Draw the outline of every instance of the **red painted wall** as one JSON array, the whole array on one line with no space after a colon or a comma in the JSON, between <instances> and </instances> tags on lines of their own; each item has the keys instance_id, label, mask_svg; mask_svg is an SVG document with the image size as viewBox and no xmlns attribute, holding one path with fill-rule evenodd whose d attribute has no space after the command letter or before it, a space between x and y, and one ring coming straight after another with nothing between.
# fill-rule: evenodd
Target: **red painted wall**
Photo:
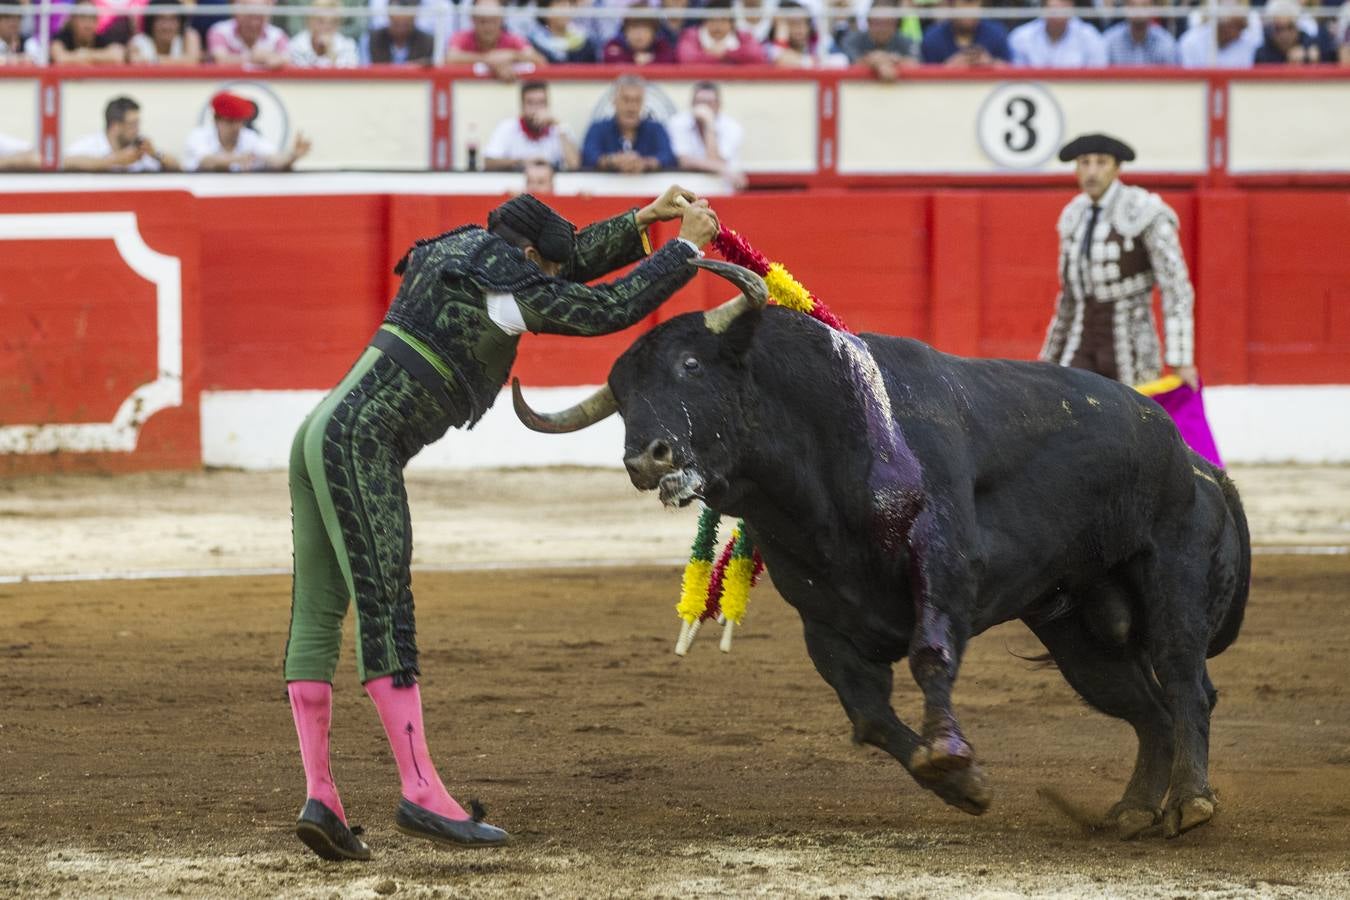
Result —
<instances>
[{"instance_id":1,"label":"red painted wall","mask_svg":"<svg viewBox=\"0 0 1350 900\"><path fill-rule=\"evenodd\" d=\"M1072 190L1030 188L749 195L718 200L718 215L834 307L853 328L920 337L945 350L971 355L1032 358L1039 348L1057 291L1055 221ZM400 197L202 199L206 386L215 389L328 387L337 380L374 329L398 283L391 267L413 242L468 222L482 222L498 197ZM1349 383L1350 375L1350 255L1343 252L1343 235L1350 232L1350 191L1272 189L1220 191L1163 190L1181 220L1184 250L1196 285L1199 364L1210 383ZM642 329L673 314L714 305L728 292L720 281L702 276L643 325L622 334L587 340L531 336L524 338L516 373L533 385L600 382L612 361ZM638 202L603 198L558 198L558 208L579 224L622 211ZM659 227L658 239L675 235L677 222Z\"/></svg>"},{"instance_id":2,"label":"red painted wall","mask_svg":"<svg viewBox=\"0 0 1350 900\"><path fill-rule=\"evenodd\" d=\"M130 268L112 240L33 239L0 241L0 425L108 422L134 389L157 378L156 287ZM198 206L191 194L167 192L144 192L0 196L0 214L134 212L141 237L154 250L180 261L183 368L183 404L152 416L141 429L135 453L0 454L0 474L63 470L119 471L195 467L201 462L199 405L202 352L198 272Z\"/></svg>"}]
</instances>

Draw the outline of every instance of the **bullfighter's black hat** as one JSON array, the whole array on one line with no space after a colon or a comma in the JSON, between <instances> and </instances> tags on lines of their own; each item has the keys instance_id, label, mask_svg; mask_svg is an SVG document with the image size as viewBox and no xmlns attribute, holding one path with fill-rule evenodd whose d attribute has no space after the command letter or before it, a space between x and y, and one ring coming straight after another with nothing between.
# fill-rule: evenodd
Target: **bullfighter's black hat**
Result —
<instances>
[{"instance_id":1,"label":"bullfighter's black hat","mask_svg":"<svg viewBox=\"0 0 1350 900\"><path fill-rule=\"evenodd\" d=\"M1103 154L1112 156L1119 162L1127 162L1135 160L1135 152L1130 146L1118 139L1105 134L1095 133L1080 136L1071 141L1062 148L1059 154L1060 161L1068 162L1086 154Z\"/></svg>"},{"instance_id":2,"label":"bullfighter's black hat","mask_svg":"<svg viewBox=\"0 0 1350 900\"><path fill-rule=\"evenodd\" d=\"M557 263L565 263L571 259L575 242L575 227L546 204L530 194L521 194L500 205L489 214L488 228L495 233L512 232L502 236L519 238L533 245L544 259Z\"/></svg>"}]
</instances>

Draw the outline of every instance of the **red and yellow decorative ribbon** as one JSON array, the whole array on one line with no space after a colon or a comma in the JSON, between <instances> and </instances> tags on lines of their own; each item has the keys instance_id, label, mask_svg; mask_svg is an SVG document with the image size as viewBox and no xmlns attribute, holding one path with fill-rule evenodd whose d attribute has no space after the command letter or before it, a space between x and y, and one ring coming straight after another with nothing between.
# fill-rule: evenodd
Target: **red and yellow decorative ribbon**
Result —
<instances>
[{"instance_id":1,"label":"red and yellow decorative ribbon","mask_svg":"<svg viewBox=\"0 0 1350 900\"><path fill-rule=\"evenodd\" d=\"M746 533L745 522L740 522L717 560L713 562L713 551L721 515L705 505L701 512L691 558L685 569L680 600L675 609L683 622L676 648L677 655L685 655L701 624L708 619L721 618L725 622L721 645L723 652L729 651L733 629L742 622L748 605L749 593L764 569L763 561ZM777 304L812 317L833 329L848 332L847 328L828 306L797 281L781 263L771 262L737 233L722 226L712 245L727 261L743 266L764 278L770 298Z\"/></svg>"}]
</instances>

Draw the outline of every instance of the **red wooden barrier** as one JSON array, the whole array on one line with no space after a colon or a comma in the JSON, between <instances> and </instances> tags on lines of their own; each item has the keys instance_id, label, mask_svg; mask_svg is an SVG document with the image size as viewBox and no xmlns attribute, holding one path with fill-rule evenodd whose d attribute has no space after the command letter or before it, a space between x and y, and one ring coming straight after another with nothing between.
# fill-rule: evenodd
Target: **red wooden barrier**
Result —
<instances>
[{"instance_id":1,"label":"red wooden barrier","mask_svg":"<svg viewBox=\"0 0 1350 900\"><path fill-rule=\"evenodd\" d=\"M197 403L199 390L326 389L338 380L377 326L397 284L391 268L413 241L485 217L495 198L392 196L198 198L171 192L21 195L0 198L0 213L134 211L142 238L156 252L178 258L182 272L183 404L150 417L134 453L71 457L78 466L92 462L111 468L192 466L199 457ZM1048 189L788 193L740 196L717 201L719 215L828 302L853 328L913 336L960 354L1032 358L1039 348L1056 293L1056 217L1073 192L1068 187ZM1350 260L1342 237L1350 231L1350 190L1203 189L1164 192L1181 217L1185 251L1197 288L1198 364L1209 383L1350 384ZM155 287L133 272L110 240L0 240L0 425L106 421L134 387L156 377ZM724 282L702 275L648 321L622 334L587 340L526 336L516 373L538 386L598 383L640 330L680 312L710 307L728 294ZM559 198L559 210L581 224L634 205L616 198ZM0 454L7 472L38 465ZM658 242L676 234L676 222L655 229Z\"/></svg>"}]
</instances>

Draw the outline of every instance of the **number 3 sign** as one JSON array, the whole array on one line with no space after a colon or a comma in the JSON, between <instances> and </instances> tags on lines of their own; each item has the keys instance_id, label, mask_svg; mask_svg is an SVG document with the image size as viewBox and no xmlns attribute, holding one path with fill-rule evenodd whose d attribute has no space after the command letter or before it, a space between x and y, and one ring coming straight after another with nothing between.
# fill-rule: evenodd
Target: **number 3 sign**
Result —
<instances>
[{"instance_id":1,"label":"number 3 sign","mask_svg":"<svg viewBox=\"0 0 1350 900\"><path fill-rule=\"evenodd\" d=\"M996 87L983 102L978 115L977 134L980 145L986 156L1000 168L1023 169L1040 167L1059 149L1063 135L1063 116L1053 96L1044 88L1035 83L1004 83Z\"/></svg>"}]
</instances>

